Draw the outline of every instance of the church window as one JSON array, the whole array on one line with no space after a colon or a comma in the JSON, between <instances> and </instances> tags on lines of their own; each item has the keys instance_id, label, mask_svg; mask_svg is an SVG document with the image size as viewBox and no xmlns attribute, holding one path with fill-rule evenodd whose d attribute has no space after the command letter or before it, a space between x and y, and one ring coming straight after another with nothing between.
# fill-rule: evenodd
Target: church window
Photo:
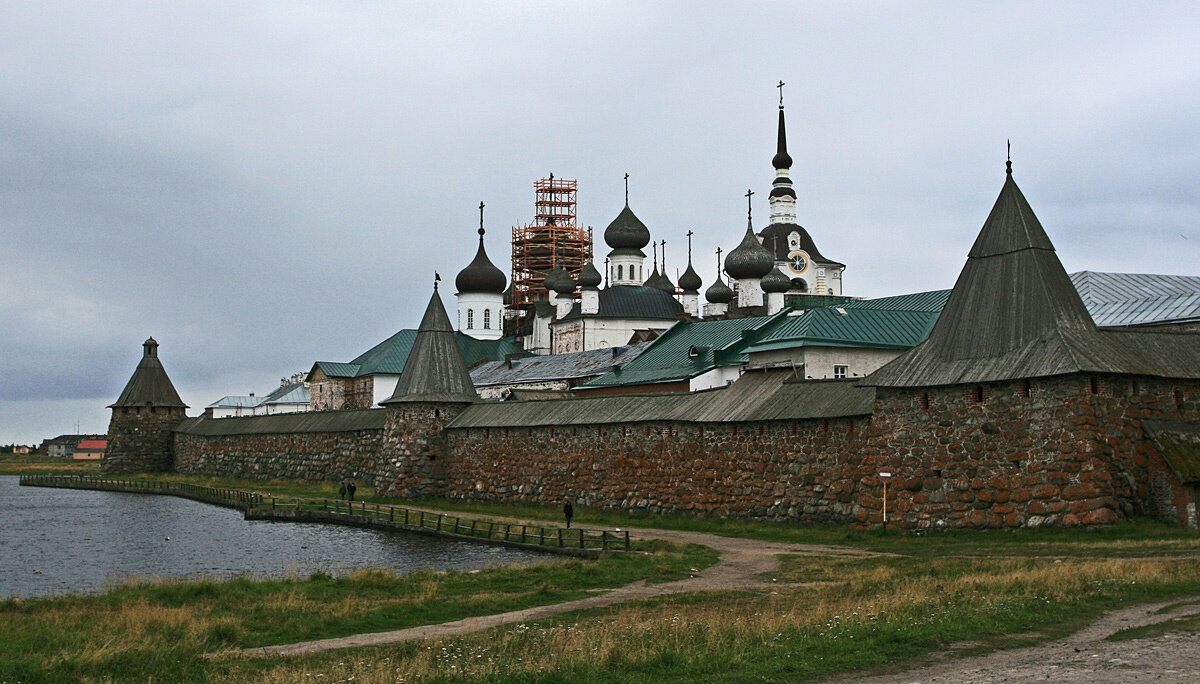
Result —
<instances>
[{"instance_id":1,"label":"church window","mask_svg":"<svg viewBox=\"0 0 1200 684\"><path fill-rule=\"evenodd\" d=\"M919 398L919 405L922 410L929 410L931 402L930 401L930 396L928 392L922 392Z\"/></svg>"},{"instance_id":2,"label":"church window","mask_svg":"<svg viewBox=\"0 0 1200 684\"><path fill-rule=\"evenodd\" d=\"M1031 381L1027 380L1023 380L1021 384L1021 397L1031 397L1032 393Z\"/></svg>"},{"instance_id":3,"label":"church window","mask_svg":"<svg viewBox=\"0 0 1200 684\"><path fill-rule=\"evenodd\" d=\"M845 379L847 376L848 366L844 365L833 365L833 374L835 379Z\"/></svg>"},{"instance_id":4,"label":"church window","mask_svg":"<svg viewBox=\"0 0 1200 684\"><path fill-rule=\"evenodd\" d=\"M623 265L618 265L617 270L617 280L623 280Z\"/></svg>"},{"instance_id":5,"label":"church window","mask_svg":"<svg viewBox=\"0 0 1200 684\"><path fill-rule=\"evenodd\" d=\"M490 329L490 309L485 309L483 313L483 328L486 330Z\"/></svg>"},{"instance_id":6,"label":"church window","mask_svg":"<svg viewBox=\"0 0 1200 684\"><path fill-rule=\"evenodd\" d=\"M474 329L473 320L473 310L468 308L467 315L467 329Z\"/></svg>"}]
</instances>

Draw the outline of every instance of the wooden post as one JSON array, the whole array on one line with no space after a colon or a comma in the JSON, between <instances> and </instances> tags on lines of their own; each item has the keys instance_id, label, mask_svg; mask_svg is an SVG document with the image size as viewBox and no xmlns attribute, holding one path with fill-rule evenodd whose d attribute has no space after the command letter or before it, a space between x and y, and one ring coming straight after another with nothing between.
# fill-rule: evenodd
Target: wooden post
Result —
<instances>
[{"instance_id":1,"label":"wooden post","mask_svg":"<svg viewBox=\"0 0 1200 684\"><path fill-rule=\"evenodd\" d=\"M579 546L581 549L584 548L584 539L583 528L579 528Z\"/></svg>"},{"instance_id":2,"label":"wooden post","mask_svg":"<svg viewBox=\"0 0 1200 684\"><path fill-rule=\"evenodd\" d=\"M628 530L624 531L625 541L625 550L628 551L630 550L630 535Z\"/></svg>"},{"instance_id":3,"label":"wooden post","mask_svg":"<svg viewBox=\"0 0 1200 684\"><path fill-rule=\"evenodd\" d=\"M564 543L563 538L563 528L557 528L558 544L559 547L563 547Z\"/></svg>"}]
</instances>

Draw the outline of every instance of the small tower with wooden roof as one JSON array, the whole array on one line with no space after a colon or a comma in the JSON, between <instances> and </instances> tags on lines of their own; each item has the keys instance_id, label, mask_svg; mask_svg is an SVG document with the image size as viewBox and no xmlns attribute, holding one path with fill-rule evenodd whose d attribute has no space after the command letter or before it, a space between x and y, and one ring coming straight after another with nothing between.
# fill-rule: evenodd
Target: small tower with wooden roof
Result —
<instances>
[{"instance_id":1,"label":"small tower with wooden roof","mask_svg":"<svg viewBox=\"0 0 1200 684\"><path fill-rule=\"evenodd\" d=\"M375 483L378 491L384 495L427 497L443 495L445 490L444 460L448 454L443 428L468 406L479 399L456 341L452 326L435 285L407 361L392 396L380 403L388 409L383 436L381 473L388 473L387 478Z\"/></svg>"},{"instance_id":2,"label":"small tower with wooden roof","mask_svg":"<svg viewBox=\"0 0 1200 684\"><path fill-rule=\"evenodd\" d=\"M181 400L158 357L158 343L151 337L143 343L144 352L142 358L118 399L109 406L112 412L108 434L108 448L100 466L104 474L165 471L173 468L173 428L186 418L187 405Z\"/></svg>"}]
</instances>

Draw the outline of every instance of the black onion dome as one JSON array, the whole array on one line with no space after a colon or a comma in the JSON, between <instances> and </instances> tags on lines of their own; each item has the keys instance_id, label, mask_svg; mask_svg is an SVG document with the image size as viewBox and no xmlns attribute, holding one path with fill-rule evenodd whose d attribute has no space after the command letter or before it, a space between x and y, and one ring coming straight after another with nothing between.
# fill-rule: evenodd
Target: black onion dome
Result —
<instances>
[{"instance_id":1,"label":"black onion dome","mask_svg":"<svg viewBox=\"0 0 1200 684\"><path fill-rule=\"evenodd\" d=\"M717 304L729 304L732 300L734 296L733 290L725 283L723 279L718 278L715 283L706 290L705 295L706 300L710 303Z\"/></svg>"},{"instance_id":2,"label":"black onion dome","mask_svg":"<svg viewBox=\"0 0 1200 684\"><path fill-rule=\"evenodd\" d=\"M624 208L605 230L604 235L604 240L609 247L614 249L627 248L640 249L646 246L650 240L650 233L648 228L635 216L627 203Z\"/></svg>"},{"instance_id":3,"label":"black onion dome","mask_svg":"<svg viewBox=\"0 0 1200 684\"><path fill-rule=\"evenodd\" d=\"M654 282L649 285L672 295L676 293L675 285L671 282L670 278L664 273L659 273L655 279L652 275Z\"/></svg>"},{"instance_id":4,"label":"black onion dome","mask_svg":"<svg viewBox=\"0 0 1200 684\"><path fill-rule=\"evenodd\" d=\"M788 169L792 166L793 160L787 152L786 145L786 136L784 118L784 111L781 104L779 111L777 151L772 160L773 168L778 169Z\"/></svg>"},{"instance_id":5,"label":"black onion dome","mask_svg":"<svg viewBox=\"0 0 1200 684\"><path fill-rule=\"evenodd\" d=\"M724 270L731 277L738 280L752 278L760 278L766 275L775 265L775 259L767 248L762 245L755 236L752 228L748 225L746 233L742 241L735 249L731 251L726 259Z\"/></svg>"},{"instance_id":6,"label":"black onion dome","mask_svg":"<svg viewBox=\"0 0 1200 684\"><path fill-rule=\"evenodd\" d=\"M559 296L568 295L574 292L576 285L575 280L565 268L560 266L553 270L546 280L549 282L553 276L553 285L547 285L548 288L552 288Z\"/></svg>"},{"instance_id":7,"label":"black onion dome","mask_svg":"<svg viewBox=\"0 0 1200 684\"><path fill-rule=\"evenodd\" d=\"M491 263L486 254L483 241L484 230L479 229L479 246L474 260L456 276L455 284L457 289L460 293L471 292L478 292L503 294L508 283L505 274Z\"/></svg>"},{"instance_id":8,"label":"black onion dome","mask_svg":"<svg viewBox=\"0 0 1200 684\"><path fill-rule=\"evenodd\" d=\"M679 277L679 287L686 292L697 292L702 285L702 281L694 269L689 261L688 266L684 273Z\"/></svg>"},{"instance_id":9,"label":"black onion dome","mask_svg":"<svg viewBox=\"0 0 1200 684\"><path fill-rule=\"evenodd\" d=\"M764 293L781 293L790 290L792 286L791 280L776 268L772 268L770 272L762 278L760 286Z\"/></svg>"},{"instance_id":10,"label":"black onion dome","mask_svg":"<svg viewBox=\"0 0 1200 684\"><path fill-rule=\"evenodd\" d=\"M579 286L594 288L599 286L602 281L602 277L590 259L584 266L577 280Z\"/></svg>"}]
</instances>

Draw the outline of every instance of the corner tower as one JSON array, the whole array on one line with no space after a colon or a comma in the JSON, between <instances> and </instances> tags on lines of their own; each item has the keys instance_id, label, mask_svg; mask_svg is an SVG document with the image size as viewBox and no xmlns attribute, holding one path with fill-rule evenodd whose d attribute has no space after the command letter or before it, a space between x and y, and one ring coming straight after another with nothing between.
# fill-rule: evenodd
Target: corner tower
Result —
<instances>
[{"instance_id":1,"label":"corner tower","mask_svg":"<svg viewBox=\"0 0 1200 684\"><path fill-rule=\"evenodd\" d=\"M444 460L448 455L443 427L479 398L454 338L453 330L437 290L436 283L406 363L391 397L380 403L387 408L383 437L381 474L375 485L379 493L391 496L439 497L445 490Z\"/></svg>"},{"instance_id":2,"label":"corner tower","mask_svg":"<svg viewBox=\"0 0 1200 684\"><path fill-rule=\"evenodd\" d=\"M104 474L167 471L173 468L173 442L172 431L186 416L187 405L183 403L158 358L158 343L151 337L143 343L144 352L142 358L118 399L108 407L112 412L108 434L108 448L101 463L101 470Z\"/></svg>"}]
</instances>

